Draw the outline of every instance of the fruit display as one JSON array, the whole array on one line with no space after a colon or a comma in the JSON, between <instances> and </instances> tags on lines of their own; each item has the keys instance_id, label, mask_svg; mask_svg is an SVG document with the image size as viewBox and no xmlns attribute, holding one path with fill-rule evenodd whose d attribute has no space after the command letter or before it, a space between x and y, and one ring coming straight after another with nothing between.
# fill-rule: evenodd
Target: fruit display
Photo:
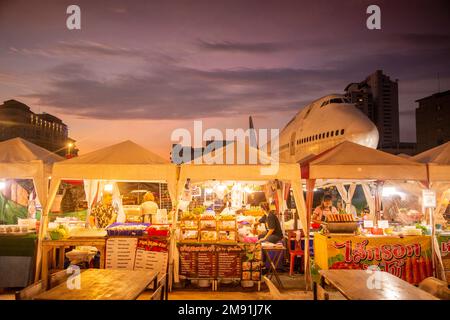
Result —
<instances>
[{"instance_id":1,"label":"fruit display","mask_svg":"<svg viewBox=\"0 0 450 320\"><path fill-rule=\"evenodd\" d=\"M236 220L236 215L232 214L220 214L218 218L218 219L223 221Z\"/></svg>"},{"instance_id":2,"label":"fruit display","mask_svg":"<svg viewBox=\"0 0 450 320\"><path fill-rule=\"evenodd\" d=\"M198 240L198 230L182 230L181 235L182 241L197 242Z\"/></svg>"},{"instance_id":3,"label":"fruit display","mask_svg":"<svg viewBox=\"0 0 450 320\"><path fill-rule=\"evenodd\" d=\"M215 213L213 212L211 212L205 211L205 213L201 214L200 219L203 220L214 220L215 222L216 218Z\"/></svg>"},{"instance_id":4,"label":"fruit display","mask_svg":"<svg viewBox=\"0 0 450 320\"><path fill-rule=\"evenodd\" d=\"M200 229L204 230L205 229L216 229L217 225L216 220L201 220L200 223Z\"/></svg>"},{"instance_id":5,"label":"fruit display","mask_svg":"<svg viewBox=\"0 0 450 320\"><path fill-rule=\"evenodd\" d=\"M66 227L62 225L59 225L58 227L51 229L48 230L50 237L52 240L56 240L63 239L67 237L68 237L68 231Z\"/></svg>"},{"instance_id":6,"label":"fruit display","mask_svg":"<svg viewBox=\"0 0 450 320\"><path fill-rule=\"evenodd\" d=\"M184 229L198 229L199 225L199 224L198 220L183 220L181 223L181 228Z\"/></svg>"},{"instance_id":7,"label":"fruit display","mask_svg":"<svg viewBox=\"0 0 450 320\"><path fill-rule=\"evenodd\" d=\"M206 207L202 206L197 207L193 208L192 212L194 213L192 214L199 215L203 214L206 209Z\"/></svg>"},{"instance_id":8,"label":"fruit display","mask_svg":"<svg viewBox=\"0 0 450 320\"><path fill-rule=\"evenodd\" d=\"M201 232L200 230L200 241L203 242L213 242L217 241L218 235L217 231L202 230Z\"/></svg>"},{"instance_id":9,"label":"fruit display","mask_svg":"<svg viewBox=\"0 0 450 320\"><path fill-rule=\"evenodd\" d=\"M218 224L219 230L225 230L223 231L230 230L236 230L236 221L234 220L221 220L223 221L219 221Z\"/></svg>"},{"instance_id":10,"label":"fruit display","mask_svg":"<svg viewBox=\"0 0 450 320\"><path fill-rule=\"evenodd\" d=\"M331 214L327 216L327 222L353 222L354 220L354 218L352 214Z\"/></svg>"},{"instance_id":11,"label":"fruit display","mask_svg":"<svg viewBox=\"0 0 450 320\"><path fill-rule=\"evenodd\" d=\"M199 216L199 215L196 214L192 212L183 212L181 219L182 220L197 220Z\"/></svg>"},{"instance_id":12,"label":"fruit display","mask_svg":"<svg viewBox=\"0 0 450 320\"><path fill-rule=\"evenodd\" d=\"M235 242L236 240L236 232L234 231L219 231L218 235L219 239L218 237L219 242Z\"/></svg>"},{"instance_id":13,"label":"fruit display","mask_svg":"<svg viewBox=\"0 0 450 320\"><path fill-rule=\"evenodd\" d=\"M252 207L249 209L247 209L243 211L243 214L249 216L262 216L264 213L260 207Z\"/></svg>"}]
</instances>

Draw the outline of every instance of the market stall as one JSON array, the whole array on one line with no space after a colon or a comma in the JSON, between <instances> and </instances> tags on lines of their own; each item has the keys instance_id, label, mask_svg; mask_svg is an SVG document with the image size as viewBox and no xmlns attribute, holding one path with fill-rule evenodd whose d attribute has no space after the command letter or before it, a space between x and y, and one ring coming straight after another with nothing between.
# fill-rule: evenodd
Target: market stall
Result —
<instances>
[{"instance_id":1,"label":"market stall","mask_svg":"<svg viewBox=\"0 0 450 320\"><path fill-rule=\"evenodd\" d=\"M373 202L374 211L367 217L356 217L351 213L327 215L320 223L322 230L314 235L314 242L315 266L320 269L335 268L356 268L365 269L372 265L406 279L413 283L431 274L429 261L432 261L432 247L430 233L414 225L390 225L390 221L384 218L383 208L383 187L388 181L392 183L399 182L404 183L408 182L419 183L426 180L426 169L424 165L405 159L349 142L344 142L302 164L302 178L307 179L307 207L311 218L312 210L312 198L314 187L333 184L343 186L354 183L361 184L366 187L365 193L368 203ZM405 276L412 270L423 264L424 268L421 277L411 278ZM352 192L350 188L344 191ZM347 201L352 200L347 197Z\"/></svg>"},{"instance_id":2,"label":"market stall","mask_svg":"<svg viewBox=\"0 0 450 320\"><path fill-rule=\"evenodd\" d=\"M48 204L43 212L42 225L39 237L40 249L45 238L45 247L56 245L61 247L60 257L64 254L65 240L73 240L69 245L73 247L77 246L76 241L80 242L78 246L84 246L86 238L92 241L103 241L99 246L104 255L100 257L102 266L109 268L137 269L162 268L166 271L161 264L152 263L155 259L159 252L165 251L170 234L167 220L162 226L157 226L149 221L144 221L146 211L153 213L164 213L167 219L167 211L159 210L155 202L150 199L141 205L127 206L122 203L123 198L119 190L119 184L123 182L165 182L174 208L176 204L176 193L177 167L157 155L130 141L126 141L84 155L61 162L53 167L52 180L50 187ZM60 183L65 180L84 180L84 189L88 206L87 221L74 221L70 219L62 219L49 222L49 215L50 209L58 191ZM74 254L90 254L80 249ZM38 266L40 266L42 255L38 255ZM42 273L43 277L47 275L47 270L43 268ZM69 231L61 234L61 229ZM35 277L39 279L39 269ZM56 233L57 237L52 236Z\"/></svg>"},{"instance_id":3,"label":"market stall","mask_svg":"<svg viewBox=\"0 0 450 320\"><path fill-rule=\"evenodd\" d=\"M40 147L20 138L0 142L0 257L0 272L3 276L0 281L0 287L23 287L28 285L31 279L30 275L34 266L34 262L36 242L36 205L44 207L47 201L47 190L52 164L63 159L63 158ZM32 180L36 197L30 196L15 180ZM17 196L11 198L12 193ZM4 195L9 193L9 197Z\"/></svg>"},{"instance_id":4,"label":"market stall","mask_svg":"<svg viewBox=\"0 0 450 320\"><path fill-rule=\"evenodd\" d=\"M256 244L257 238L250 227L263 213L258 203L249 201L248 195L259 191L269 203L278 196L271 186L280 182L290 183L297 206L296 211L303 226L307 225L305 213L304 201L300 183L300 173L298 165L277 162L261 151L239 142L233 142L195 162L181 165L178 185L180 221L174 221L179 231L178 250L173 250L180 255L174 257L175 264L180 261L180 267L175 269L175 281L181 275L190 279L212 280L213 286L222 280L239 279L243 286L252 281L260 282L261 276L261 261L265 245ZM309 268L305 266L306 282L309 286ZM207 195L215 195L210 200ZM278 198L279 203L284 200Z\"/></svg>"},{"instance_id":5,"label":"market stall","mask_svg":"<svg viewBox=\"0 0 450 320\"><path fill-rule=\"evenodd\" d=\"M431 215L434 221L433 227L437 225L437 228L433 228L433 235L436 235L435 246L439 248L436 252L438 254L438 275L444 280L450 283L450 254L449 256L450 220L450 141L444 144L421 153L409 159L428 165L427 166L427 187L435 193L436 197L436 203L434 207L429 209L433 211Z\"/></svg>"}]
</instances>

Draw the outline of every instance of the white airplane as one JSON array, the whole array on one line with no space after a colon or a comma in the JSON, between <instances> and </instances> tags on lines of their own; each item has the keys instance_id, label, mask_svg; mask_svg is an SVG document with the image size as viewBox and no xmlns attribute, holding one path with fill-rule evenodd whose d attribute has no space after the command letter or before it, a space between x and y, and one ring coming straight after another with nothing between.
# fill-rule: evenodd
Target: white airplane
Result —
<instances>
[{"instance_id":1,"label":"white airplane","mask_svg":"<svg viewBox=\"0 0 450 320\"><path fill-rule=\"evenodd\" d=\"M280 132L279 141L279 159L283 162L297 162L308 156L318 154L346 140L372 148L377 148L379 138L379 134L377 129L373 122L361 111L344 96L339 94L330 94L316 100L298 112L287 124Z\"/></svg>"}]
</instances>

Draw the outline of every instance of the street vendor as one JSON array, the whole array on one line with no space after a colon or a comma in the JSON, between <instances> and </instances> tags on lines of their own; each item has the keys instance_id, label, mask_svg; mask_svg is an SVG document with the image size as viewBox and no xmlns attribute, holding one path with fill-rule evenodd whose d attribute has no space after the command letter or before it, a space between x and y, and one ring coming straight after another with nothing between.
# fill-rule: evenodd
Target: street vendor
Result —
<instances>
[{"instance_id":1,"label":"street vendor","mask_svg":"<svg viewBox=\"0 0 450 320\"><path fill-rule=\"evenodd\" d=\"M339 213L337 209L337 208L332 205L332 197L329 195L325 195L322 200L322 202L320 206L316 207L313 213L312 220L316 223L320 223L326 220L326 217L330 214L337 214Z\"/></svg>"},{"instance_id":2,"label":"street vendor","mask_svg":"<svg viewBox=\"0 0 450 320\"><path fill-rule=\"evenodd\" d=\"M259 221L255 222L253 226L256 234L256 229L257 225L263 223L266 227L266 232L258 236L258 242L263 242L267 241L272 243L276 243L280 241L283 237L283 233L282 231L280 222L276 214L275 206L270 206L269 211L263 210L264 214Z\"/></svg>"},{"instance_id":3,"label":"street vendor","mask_svg":"<svg viewBox=\"0 0 450 320\"><path fill-rule=\"evenodd\" d=\"M112 195L108 194L104 194L101 202L95 204L91 211L91 214L89 218L90 226L100 228L105 228L112 223L116 222L117 217L117 213L116 209L112 206Z\"/></svg>"},{"instance_id":4,"label":"street vendor","mask_svg":"<svg viewBox=\"0 0 450 320\"><path fill-rule=\"evenodd\" d=\"M141 202L142 213L144 216L144 222L149 223L154 223L155 218L159 208L157 203L155 202L155 198L152 192L149 191L145 193L143 200L142 204Z\"/></svg>"}]
</instances>

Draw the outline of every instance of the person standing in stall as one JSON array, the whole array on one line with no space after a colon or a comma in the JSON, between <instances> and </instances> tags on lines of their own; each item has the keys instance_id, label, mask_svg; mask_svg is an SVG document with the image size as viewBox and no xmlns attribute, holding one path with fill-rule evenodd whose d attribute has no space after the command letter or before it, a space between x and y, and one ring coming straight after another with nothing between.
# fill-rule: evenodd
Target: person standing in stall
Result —
<instances>
[{"instance_id":1,"label":"person standing in stall","mask_svg":"<svg viewBox=\"0 0 450 320\"><path fill-rule=\"evenodd\" d=\"M316 223L320 223L326 220L326 217L330 214L337 214L339 213L337 209L332 204L332 199L331 195L325 195L322 200L322 202L320 206L316 207L313 213L312 217L312 221Z\"/></svg>"},{"instance_id":2,"label":"person standing in stall","mask_svg":"<svg viewBox=\"0 0 450 320\"><path fill-rule=\"evenodd\" d=\"M272 243L276 243L280 241L283 237L283 233L282 231L280 222L276 214L275 206L271 205L268 212L267 210L267 206L262 206L264 213L263 217L257 222L253 226L255 233L257 225L263 223L266 227L266 232L258 236L259 239L258 242L263 242L267 241Z\"/></svg>"}]
</instances>

